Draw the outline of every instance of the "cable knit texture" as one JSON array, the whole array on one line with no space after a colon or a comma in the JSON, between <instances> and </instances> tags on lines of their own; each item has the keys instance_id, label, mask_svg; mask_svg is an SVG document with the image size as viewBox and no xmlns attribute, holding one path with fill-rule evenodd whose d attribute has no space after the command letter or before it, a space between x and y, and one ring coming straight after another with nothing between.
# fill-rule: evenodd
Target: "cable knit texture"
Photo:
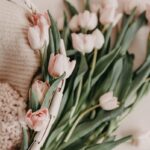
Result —
<instances>
[{"instance_id":1,"label":"cable knit texture","mask_svg":"<svg viewBox=\"0 0 150 150\"><path fill-rule=\"evenodd\" d=\"M16 149L20 146L22 139L22 129L20 124L19 121L24 114L26 106L25 102L21 96L13 89L12 88L9 84L5 83L0 83L0 150L18 150Z\"/></svg>"},{"instance_id":2,"label":"cable knit texture","mask_svg":"<svg viewBox=\"0 0 150 150\"><path fill-rule=\"evenodd\" d=\"M26 9L20 5L10 1L6 0L0 0L0 81L7 82L13 86L21 95L25 99L27 98L28 92L29 87L31 83L33 77L37 71L40 65L40 58L38 53L30 48L27 37L28 27L29 29L30 24L27 16L28 16L30 12Z\"/></svg>"}]
</instances>

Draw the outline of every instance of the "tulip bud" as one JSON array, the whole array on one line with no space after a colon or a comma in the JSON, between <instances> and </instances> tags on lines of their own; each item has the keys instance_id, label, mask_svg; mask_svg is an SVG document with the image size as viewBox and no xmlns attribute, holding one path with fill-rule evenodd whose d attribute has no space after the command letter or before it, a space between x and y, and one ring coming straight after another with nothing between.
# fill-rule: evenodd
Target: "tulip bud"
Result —
<instances>
[{"instance_id":1,"label":"tulip bud","mask_svg":"<svg viewBox=\"0 0 150 150\"><path fill-rule=\"evenodd\" d=\"M48 91L49 87L50 87L48 83L40 81L41 80L36 80L32 85L32 86L30 90L30 101L36 101L40 103L41 105L42 103L47 91Z\"/></svg>"},{"instance_id":2,"label":"tulip bud","mask_svg":"<svg viewBox=\"0 0 150 150\"><path fill-rule=\"evenodd\" d=\"M104 43L104 37L102 33L99 29L96 29L92 34L94 38L94 45L95 49L101 49Z\"/></svg>"},{"instance_id":3,"label":"tulip bud","mask_svg":"<svg viewBox=\"0 0 150 150\"><path fill-rule=\"evenodd\" d=\"M51 54L49 62L48 70L50 75L55 78L60 77L62 75L64 74L62 73L66 73L65 79L66 78L68 78L72 73L75 67L76 61L74 60L75 61L70 61L69 58L61 54L55 54L57 55Z\"/></svg>"},{"instance_id":4,"label":"tulip bud","mask_svg":"<svg viewBox=\"0 0 150 150\"><path fill-rule=\"evenodd\" d=\"M50 24L49 17L48 19L48 14L46 13L44 14L36 14L32 15L31 19L33 24L33 27L30 27L28 33L28 38L31 48L35 50L39 50L44 46L45 42L47 46L49 42L49 35L48 31Z\"/></svg>"},{"instance_id":5,"label":"tulip bud","mask_svg":"<svg viewBox=\"0 0 150 150\"><path fill-rule=\"evenodd\" d=\"M92 51L94 48L94 39L92 35L90 34L81 34L83 33L77 34L73 33L72 36L72 38L73 48L83 53L83 54L92 52Z\"/></svg>"},{"instance_id":6,"label":"tulip bud","mask_svg":"<svg viewBox=\"0 0 150 150\"><path fill-rule=\"evenodd\" d=\"M117 97L115 97L113 96L113 92L109 92L107 93L106 93L100 97L99 102L102 109L108 111L113 110L119 107L119 103Z\"/></svg>"}]
</instances>

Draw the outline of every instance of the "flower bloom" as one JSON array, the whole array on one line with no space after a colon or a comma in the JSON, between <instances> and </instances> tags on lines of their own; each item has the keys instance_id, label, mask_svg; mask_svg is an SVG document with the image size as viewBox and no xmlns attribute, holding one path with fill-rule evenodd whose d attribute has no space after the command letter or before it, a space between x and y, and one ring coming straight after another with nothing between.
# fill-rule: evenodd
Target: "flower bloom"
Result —
<instances>
[{"instance_id":1,"label":"flower bloom","mask_svg":"<svg viewBox=\"0 0 150 150\"><path fill-rule=\"evenodd\" d=\"M48 71L50 75L54 77L58 77L62 75L64 74L62 73L66 73L65 79L66 78L68 78L72 73L75 67L76 62L75 60L71 61L70 60L70 59L62 54L55 54L57 55L51 54L49 62Z\"/></svg>"},{"instance_id":2,"label":"flower bloom","mask_svg":"<svg viewBox=\"0 0 150 150\"><path fill-rule=\"evenodd\" d=\"M87 30L92 30L97 26L98 22L97 16L96 13L90 13L90 12L86 10L87 11L82 12L84 13L79 13L79 15L75 15L71 20L69 25L71 30L76 31L77 31L81 28Z\"/></svg>"},{"instance_id":3,"label":"flower bloom","mask_svg":"<svg viewBox=\"0 0 150 150\"><path fill-rule=\"evenodd\" d=\"M42 14L33 14L31 20L33 24L33 26L29 28L28 33L28 38L30 45L32 49L37 50L41 49L44 45L44 44L48 45L49 41L49 35L48 30L50 25L50 21L48 17L48 14L46 13Z\"/></svg>"},{"instance_id":4,"label":"flower bloom","mask_svg":"<svg viewBox=\"0 0 150 150\"><path fill-rule=\"evenodd\" d=\"M100 20L101 24L106 25L113 24L114 27L117 23L118 23L122 16L122 14L117 12L118 5L118 1L116 0L111 1L113 0L102 0L101 4L100 13Z\"/></svg>"},{"instance_id":5,"label":"flower bloom","mask_svg":"<svg viewBox=\"0 0 150 150\"><path fill-rule=\"evenodd\" d=\"M31 108L27 113L25 117L26 122L29 127L35 131L40 131L47 125L50 118L49 115L48 109L47 108L43 108L35 112L32 112Z\"/></svg>"},{"instance_id":6,"label":"flower bloom","mask_svg":"<svg viewBox=\"0 0 150 150\"><path fill-rule=\"evenodd\" d=\"M107 93L106 93L100 97L99 102L102 109L108 111L113 110L119 107L119 103L117 97L115 97L113 96L113 92L109 92Z\"/></svg>"},{"instance_id":7,"label":"flower bloom","mask_svg":"<svg viewBox=\"0 0 150 150\"><path fill-rule=\"evenodd\" d=\"M72 38L73 48L83 53L83 54L92 52L94 48L95 49L99 49L103 46L104 42L104 37L100 30L96 29L92 34L81 34L83 33L78 34L74 33L72 34Z\"/></svg>"},{"instance_id":8,"label":"flower bloom","mask_svg":"<svg viewBox=\"0 0 150 150\"><path fill-rule=\"evenodd\" d=\"M131 14L132 10L136 8L137 15L139 15L146 10L146 7L149 3L150 5L150 1L148 0L125 0L121 1L123 2L123 9L125 13L130 14Z\"/></svg>"},{"instance_id":9,"label":"flower bloom","mask_svg":"<svg viewBox=\"0 0 150 150\"><path fill-rule=\"evenodd\" d=\"M92 52L92 51L94 48L94 39L92 35L93 34L84 34L80 33L80 34L73 33L72 36L73 48L83 53L83 54Z\"/></svg>"},{"instance_id":10,"label":"flower bloom","mask_svg":"<svg viewBox=\"0 0 150 150\"><path fill-rule=\"evenodd\" d=\"M92 33L94 40L94 48L99 49L101 49L104 43L104 37L101 31L97 29Z\"/></svg>"},{"instance_id":11,"label":"flower bloom","mask_svg":"<svg viewBox=\"0 0 150 150\"><path fill-rule=\"evenodd\" d=\"M33 97L36 101L40 102L41 105L43 101L43 99L45 96L45 95L49 88L49 84L47 82L39 81L41 80L36 80L32 85L30 92L31 96L31 101Z\"/></svg>"}]
</instances>

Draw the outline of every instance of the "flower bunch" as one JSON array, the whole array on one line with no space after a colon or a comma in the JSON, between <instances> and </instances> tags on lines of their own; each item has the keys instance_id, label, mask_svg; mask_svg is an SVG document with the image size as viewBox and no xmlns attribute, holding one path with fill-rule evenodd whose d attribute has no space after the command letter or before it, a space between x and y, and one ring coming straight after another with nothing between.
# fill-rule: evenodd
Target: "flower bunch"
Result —
<instances>
[{"instance_id":1,"label":"flower bunch","mask_svg":"<svg viewBox=\"0 0 150 150\"><path fill-rule=\"evenodd\" d=\"M149 8L144 8L139 14L139 2L133 0L134 4L131 9L131 13L127 13L125 10L120 11L120 5L117 0L103 0L99 4L98 10L92 11L92 2L87 0L85 4L85 10L81 13L69 2L65 0L71 19L64 16L63 30L58 31L59 26L50 14L39 14L32 14L33 25L29 30L29 44L35 49L40 50L42 58L41 67L41 71L42 79L34 82L30 90L29 103L29 110L26 115L26 121L31 130L32 137L28 146L32 150L48 149L51 150L68 150L76 147L76 150L82 149L86 150L105 149L109 150L126 141L131 138L130 136L117 140L113 137L112 133L116 130L120 121L133 109L135 105L149 89L150 85L149 77L150 73L150 46L148 37L147 56L144 63L136 70L133 70L134 64L134 56L128 51L137 33L142 26L148 25L149 19ZM117 38L111 38L115 29Z\"/></svg>"}]
</instances>

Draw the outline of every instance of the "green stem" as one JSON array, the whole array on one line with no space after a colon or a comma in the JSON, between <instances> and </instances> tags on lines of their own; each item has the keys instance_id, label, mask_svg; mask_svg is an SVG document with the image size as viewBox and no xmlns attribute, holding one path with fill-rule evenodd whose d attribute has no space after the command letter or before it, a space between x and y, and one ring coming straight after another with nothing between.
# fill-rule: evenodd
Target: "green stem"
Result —
<instances>
[{"instance_id":1,"label":"green stem","mask_svg":"<svg viewBox=\"0 0 150 150\"><path fill-rule=\"evenodd\" d=\"M70 118L72 118L75 112L78 105L81 93L82 89L83 81L83 76L82 79L81 79L78 87L77 96L75 103L75 107L74 105L71 112Z\"/></svg>"},{"instance_id":2,"label":"green stem","mask_svg":"<svg viewBox=\"0 0 150 150\"><path fill-rule=\"evenodd\" d=\"M74 123L68 134L65 139L64 142L67 142L69 140L73 133L76 127L81 120L88 114L92 111L95 110L95 109L100 107L99 103L98 105L96 105L86 110L82 113L81 114Z\"/></svg>"},{"instance_id":3,"label":"green stem","mask_svg":"<svg viewBox=\"0 0 150 150\"><path fill-rule=\"evenodd\" d=\"M92 76L94 72L96 64L97 57L98 51L96 48L94 51L94 54L93 59L92 66L90 74Z\"/></svg>"}]
</instances>

